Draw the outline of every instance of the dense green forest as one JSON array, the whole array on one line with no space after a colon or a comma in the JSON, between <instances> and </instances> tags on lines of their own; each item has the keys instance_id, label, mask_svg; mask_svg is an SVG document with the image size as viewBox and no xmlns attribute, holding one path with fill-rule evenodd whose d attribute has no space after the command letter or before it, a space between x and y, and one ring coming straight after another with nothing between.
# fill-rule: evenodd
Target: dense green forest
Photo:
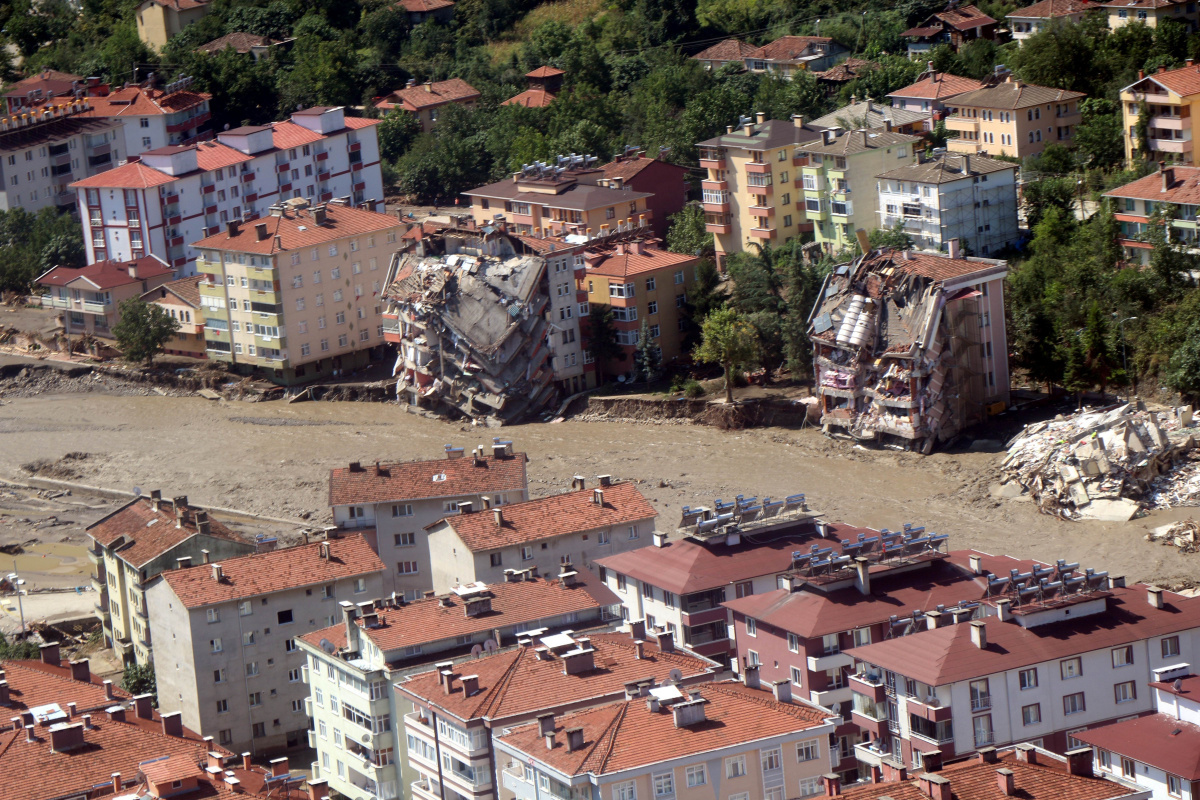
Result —
<instances>
[{"instance_id":1,"label":"dense green forest","mask_svg":"<svg viewBox=\"0 0 1200 800\"><path fill-rule=\"evenodd\" d=\"M901 32L945 5L939 0L904 0L900 3L767 0L459 0L452 23L409 25L405 12L389 0L214 0L211 12L155 54L139 41L134 24L135 0L83 0L78 8L64 0L20 0L0 5L0 27L21 63L9 53L0 68L9 78L49 67L122 83L155 74L168 80L187 74L212 95L216 128L281 118L297 106L313 104L364 105L407 82L461 77L483 93L477 108L450 107L442 113L436 133L422 134L408 115L395 112L379 126L385 182L420 202L452 203L462 190L502 176L527 162L569 152L607 155L628 144L669 148L668 159L694 167L696 142L720 132L740 115L761 111L774 118L821 116L848 101L850 95L880 97L915 80L926 65L906 59ZM1105 207L1088 222L1076 221L1076 205L1153 168L1143 164L1125 172L1118 91L1142 70L1179 65L1200 53L1200 40L1170 21L1154 30L1136 23L1110 33L1099 15L1079 25L1057 25L1018 46L979 41L955 53L943 45L931 53L936 69L981 78L1002 64L1026 81L1088 93L1074 150L1053 147L1023 166L1032 236L1027 248L1010 256L1009 327L1012 359L1035 381L1077 390L1125 385L1131 378L1121 367L1121 344L1144 385L1200 394L1200 295L1188 273L1195 260L1158 230L1151 269L1127 269L1114 242L1116 224ZM808 360L803 325L827 265L805 264L795 243L732 258L733 292L720 293L715 271L706 266L704 290L692 305L696 324L712 308L732 304L756 330L761 364L805 373ZM808 73L789 81L728 68L708 73L690 55L730 35L762 44L786 33L826 35L879 66L830 96ZM29 273L3 264L44 260L67 246L48 223L21 218L0 227L39 230L35 243L10 234L1 267L7 288L15 288ZM525 88L524 73L545 63L566 70L564 89L548 108L534 109L499 104ZM196 47L237 30L295 42L258 62L229 50L209 56ZM669 244L686 253L712 246L694 210L681 216ZM1022 3L985 0L977 5L998 20ZM903 235L876 231L875 243L902 244Z\"/></svg>"}]
</instances>

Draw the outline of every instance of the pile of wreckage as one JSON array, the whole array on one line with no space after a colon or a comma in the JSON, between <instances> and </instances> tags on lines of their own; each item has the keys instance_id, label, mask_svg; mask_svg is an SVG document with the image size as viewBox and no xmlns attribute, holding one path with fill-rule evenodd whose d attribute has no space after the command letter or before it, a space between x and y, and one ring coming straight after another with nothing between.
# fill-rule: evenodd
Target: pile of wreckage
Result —
<instances>
[{"instance_id":1,"label":"pile of wreckage","mask_svg":"<svg viewBox=\"0 0 1200 800\"><path fill-rule=\"evenodd\" d=\"M1027 491L1043 512L1071 520L1087 518L1115 521L1131 520L1142 508L1200 504L1200 465L1194 437L1191 406L1155 412L1125 404L1115 407L1085 411L1028 426L1009 443L1006 457L1000 466L1003 484L1014 484Z\"/></svg>"},{"instance_id":2,"label":"pile of wreckage","mask_svg":"<svg viewBox=\"0 0 1200 800\"><path fill-rule=\"evenodd\" d=\"M1176 547L1183 553L1193 553L1200 549L1200 524L1190 518L1185 520L1157 528L1145 537L1147 541L1157 541L1164 545Z\"/></svg>"},{"instance_id":3,"label":"pile of wreckage","mask_svg":"<svg viewBox=\"0 0 1200 800\"><path fill-rule=\"evenodd\" d=\"M397 396L404 403L449 417L464 417L491 425L508 423L542 410L555 396L544 312L549 299L544 282L545 260L537 256L521 255L494 239L484 247L463 246L447 256L400 252L393 258L385 294L385 338L397 346L398 357L392 374L398 377Z\"/></svg>"}]
</instances>

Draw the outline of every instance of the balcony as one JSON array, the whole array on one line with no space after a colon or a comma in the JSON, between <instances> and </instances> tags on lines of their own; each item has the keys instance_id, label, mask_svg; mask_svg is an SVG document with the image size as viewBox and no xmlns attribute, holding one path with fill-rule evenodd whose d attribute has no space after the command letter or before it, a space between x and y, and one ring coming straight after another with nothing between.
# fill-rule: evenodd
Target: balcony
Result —
<instances>
[{"instance_id":1,"label":"balcony","mask_svg":"<svg viewBox=\"0 0 1200 800\"><path fill-rule=\"evenodd\" d=\"M331 172L327 170L319 172L317 176L318 181L323 183L328 181L331 177Z\"/></svg>"},{"instance_id":2,"label":"balcony","mask_svg":"<svg viewBox=\"0 0 1200 800\"><path fill-rule=\"evenodd\" d=\"M351 172L360 172L363 168L363 164L360 162L355 162L351 164Z\"/></svg>"},{"instance_id":3,"label":"balcony","mask_svg":"<svg viewBox=\"0 0 1200 800\"><path fill-rule=\"evenodd\" d=\"M728 235L732 233L732 225L729 223L706 223L705 228L706 232L721 235Z\"/></svg>"},{"instance_id":4,"label":"balcony","mask_svg":"<svg viewBox=\"0 0 1200 800\"><path fill-rule=\"evenodd\" d=\"M750 215L756 217L771 217L775 216L775 206L763 206L755 205L748 208Z\"/></svg>"},{"instance_id":5,"label":"balcony","mask_svg":"<svg viewBox=\"0 0 1200 800\"><path fill-rule=\"evenodd\" d=\"M728 194L723 193L709 192L705 191L702 200L702 208L706 213L721 214L728 213L731 209L729 198Z\"/></svg>"},{"instance_id":6,"label":"balcony","mask_svg":"<svg viewBox=\"0 0 1200 800\"><path fill-rule=\"evenodd\" d=\"M847 704L852 701L853 691L848 685L843 687L833 688L821 691L815 690L810 691L810 701L819 705L828 708L835 704Z\"/></svg>"},{"instance_id":7,"label":"balcony","mask_svg":"<svg viewBox=\"0 0 1200 800\"><path fill-rule=\"evenodd\" d=\"M776 229L772 228L759 228L755 227L750 229L749 232L750 236L757 239L770 240L776 236Z\"/></svg>"},{"instance_id":8,"label":"balcony","mask_svg":"<svg viewBox=\"0 0 1200 800\"><path fill-rule=\"evenodd\" d=\"M323 162L327 160L329 156L328 152L321 151L316 154L316 162Z\"/></svg>"},{"instance_id":9,"label":"balcony","mask_svg":"<svg viewBox=\"0 0 1200 800\"><path fill-rule=\"evenodd\" d=\"M978 730L974 732L974 744L977 749L981 747L990 746L994 744L995 740L994 732L990 730L986 731Z\"/></svg>"},{"instance_id":10,"label":"balcony","mask_svg":"<svg viewBox=\"0 0 1200 800\"><path fill-rule=\"evenodd\" d=\"M991 701L990 694L986 694L982 695L974 695L971 699L971 708L972 712L977 712L991 709L992 705Z\"/></svg>"},{"instance_id":11,"label":"balcony","mask_svg":"<svg viewBox=\"0 0 1200 800\"><path fill-rule=\"evenodd\" d=\"M255 177L255 172L249 171L241 174L240 178L241 182L246 183L252 183Z\"/></svg>"},{"instance_id":12,"label":"balcony","mask_svg":"<svg viewBox=\"0 0 1200 800\"><path fill-rule=\"evenodd\" d=\"M41 303L44 308L51 308L70 309L72 306L71 299L49 295L41 295Z\"/></svg>"},{"instance_id":13,"label":"balcony","mask_svg":"<svg viewBox=\"0 0 1200 800\"><path fill-rule=\"evenodd\" d=\"M1149 122L1149 127L1170 130L1187 130L1190 126L1190 116L1179 116L1155 115L1150 117Z\"/></svg>"},{"instance_id":14,"label":"balcony","mask_svg":"<svg viewBox=\"0 0 1200 800\"><path fill-rule=\"evenodd\" d=\"M202 186L202 194L210 194L214 192L216 188L214 184L210 184Z\"/></svg>"},{"instance_id":15,"label":"balcony","mask_svg":"<svg viewBox=\"0 0 1200 800\"><path fill-rule=\"evenodd\" d=\"M883 702L886 693L882 678L865 674L857 674L850 677L850 686L853 692L863 695L878 703Z\"/></svg>"},{"instance_id":16,"label":"balcony","mask_svg":"<svg viewBox=\"0 0 1200 800\"><path fill-rule=\"evenodd\" d=\"M883 760L891 760L892 756L891 752L879 746L879 740L871 740L873 741L860 743L854 746L854 754L856 759L860 762L869 766L881 766Z\"/></svg>"},{"instance_id":17,"label":"balcony","mask_svg":"<svg viewBox=\"0 0 1200 800\"><path fill-rule=\"evenodd\" d=\"M210 112L204 112L178 122L167 124L166 128L168 133L178 133L199 126L210 120L211 116Z\"/></svg>"},{"instance_id":18,"label":"balcony","mask_svg":"<svg viewBox=\"0 0 1200 800\"><path fill-rule=\"evenodd\" d=\"M412 796L421 800L442 800L441 796L432 784L433 782L428 779L422 779L411 784Z\"/></svg>"},{"instance_id":19,"label":"balcony","mask_svg":"<svg viewBox=\"0 0 1200 800\"><path fill-rule=\"evenodd\" d=\"M701 187L702 191L719 192L724 192L728 191L728 180L715 180L701 179Z\"/></svg>"},{"instance_id":20,"label":"balcony","mask_svg":"<svg viewBox=\"0 0 1200 800\"><path fill-rule=\"evenodd\" d=\"M106 316L112 307L110 304L87 301L84 301L76 308L84 313L96 315Z\"/></svg>"},{"instance_id":21,"label":"balcony","mask_svg":"<svg viewBox=\"0 0 1200 800\"><path fill-rule=\"evenodd\" d=\"M1193 144L1192 140L1160 139L1151 138L1149 142L1151 150L1159 152L1174 153L1190 153L1193 149Z\"/></svg>"},{"instance_id":22,"label":"balcony","mask_svg":"<svg viewBox=\"0 0 1200 800\"><path fill-rule=\"evenodd\" d=\"M945 123L949 131L978 133L980 126L980 122L978 118L966 117L956 115L946 116Z\"/></svg>"},{"instance_id":23,"label":"balcony","mask_svg":"<svg viewBox=\"0 0 1200 800\"><path fill-rule=\"evenodd\" d=\"M771 174L772 170L772 166L770 163L756 162L749 162L745 164L745 170L747 174Z\"/></svg>"},{"instance_id":24,"label":"balcony","mask_svg":"<svg viewBox=\"0 0 1200 800\"><path fill-rule=\"evenodd\" d=\"M713 149L701 148L698 153L699 159L699 166L703 169L713 169L720 170L726 168L726 152L722 149Z\"/></svg>"},{"instance_id":25,"label":"balcony","mask_svg":"<svg viewBox=\"0 0 1200 800\"><path fill-rule=\"evenodd\" d=\"M280 174L288 173L290 166L288 162L284 162L277 165L275 171Z\"/></svg>"},{"instance_id":26,"label":"balcony","mask_svg":"<svg viewBox=\"0 0 1200 800\"><path fill-rule=\"evenodd\" d=\"M850 655L842 652L835 652L833 653L826 653L820 656L808 656L807 661L809 671L824 671L832 669L849 667L853 666L854 660Z\"/></svg>"},{"instance_id":27,"label":"balcony","mask_svg":"<svg viewBox=\"0 0 1200 800\"><path fill-rule=\"evenodd\" d=\"M209 342L218 342L231 343L231 336L230 331L209 327L205 327L205 339Z\"/></svg>"},{"instance_id":28,"label":"balcony","mask_svg":"<svg viewBox=\"0 0 1200 800\"><path fill-rule=\"evenodd\" d=\"M874 718L856 708L851 711L851 721L863 731L869 731L873 737L877 737L883 733L888 727L887 719Z\"/></svg>"},{"instance_id":29,"label":"balcony","mask_svg":"<svg viewBox=\"0 0 1200 800\"><path fill-rule=\"evenodd\" d=\"M769 196L773 195L773 185L770 184L762 185L749 184L746 188L751 194L761 196Z\"/></svg>"}]
</instances>

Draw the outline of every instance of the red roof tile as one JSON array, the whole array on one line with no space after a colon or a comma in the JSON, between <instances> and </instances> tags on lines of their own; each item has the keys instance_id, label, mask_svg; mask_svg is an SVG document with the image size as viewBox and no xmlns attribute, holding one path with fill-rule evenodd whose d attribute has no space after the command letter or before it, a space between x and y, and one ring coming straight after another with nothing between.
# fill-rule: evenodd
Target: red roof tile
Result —
<instances>
[{"instance_id":1,"label":"red roof tile","mask_svg":"<svg viewBox=\"0 0 1200 800\"><path fill-rule=\"evenodd\" d=\"M78 280L85 280L100 290L105 290L173 275L175 271L153 256L148 256L132 261L117 261L107 260L93 263L80 268L56 267L38 277L37 281L40 285L51 286L67 286ZM137 271L136 277L131 277L129 273L131 266Z\"/></svg>"},{"instance_id":2,"label":"red roof tile","mask_svg":"<svg viewBox=\"0 0 1200 800\"><path fill-rule=\"evenodd\" d=\"M879 68L879 63L867 60L854 58L848 58L847 60L825 71L813 74L819 80L838 82L846 82L862 76L868 72Z\"/></svg>"},{"instance_id":3,"label":"red roof tile","mask_svg":"<svg viewBox=\"0 0 1200 800\"><path fill-rule=\"evenodd\" d=\"M954 75L948 73L926 72L914 83L890 93L888 97L943 100L967 92L983 88L986 84L982 81Z\"/></svg>"},{"instance_id":4,"label":"red roof tile","mask_svg":"<svg viewBox=\"0 0 1200 800\"><path fill-rule=\"evenodd\" d=\"M1164 591L1165 607L1157 610L1146 601L1147 586L1112 589L1106 612L1027 629L1014 622L1003 622L994 617L985 618L988 647L980 650L971 639L971 625L959 623L848 650L854 657L932 686L943 686L955 682L1185 630L1200 627L1200 597L1188 598Z\"/></svg>"},{"instance_id":5,"label":"red roof tile","mask_svg":"<svg viewBox=\"0 0 1200 800\"><path fill-rule=\"evenodd\" d=\"M176 178L147 166L139 162L132 162L72 183L71 187L82 188L92 188L141 189L154 187L174 182Z\"/></svg>"},{"instance_id":6,"label":"red roof tile","mask_svg":"<svg viewBox=\"0 0 1200 800\"><path fill-rule=\"evenodd\" d=\"M640 154L635 157L623 158L609 162L600 167L605 178L619 177L627 180L635 177L648 167L655 164L664 165L677 171L680 177L680 181L684 180L688 170L684 167Z\"/></svg>"},{"instance_id":7,"label":"red roof tile","mask_svg":"<svg viewBox=\"0 0 1200 800\"><path fill-rule=\"evenodd\" d=\"M209 4L212 0L146 0L167 8L171 8L177 10L190 10L203 7Z\"/></svg>"},{"instance_id":8,"label":"red roof tile","mask_svg":"<svg viewBox=\"0 0 1200 800\"><path fill-rule=\"evenodd\" d=\"M815 36L796 36L790 35L781 37L770 43L756 49L747 55L747 58L760 59L770 61L792 61L813 53L812 49L814 45L821 44L828 46L833 42L832 38Z\"/></svg>"},{"instance_id":9,"label":"red roof tile","mask_svg":"<svg viewBox=\"0 0 1200 800\"><path fill-rule=\"evenodd\" d=\"M253 160L254 156L248 155L217 141L210 141L196 145L198 169L209 171L234 165Z\"/></svg>"},{"instance_id":10,"label":"red roof tile","mask_svg":"<svg viewBox=\"0 0 1200 800\"><path fill-rule=\"evenodd\" d=\"M330 506L412 500L518 491L527 488L526 464L527 457L523 452L499 458L485 456L479 465L470 457L373 464L357 467L337 468L330 471L329 502Z\"/></svg>"},{"instance_id":11,"label":"red roof tile","mask_svg":"<svg viewBox=\"0 0 1200 800\"><path fill-rule=\"evenodd\" d=\"M585 700L596 702L607 696L622 697L625 684L653 677L659 684L668 679L671 669L680 669L685 681L714 673L721 668L715 663L684 651L662 653L652 639L643 644L644 659L637 659L634 642L627 633L602 633L589 635L596 669L579 674L565 675L561 658L552 654L542 661L535 652L540 643L523 646L456 665L458 675L478 675L478 691L469 697L465 696L460 682L456 682L457 691L447 695L440 684L440 673L434 671L410 675L395 685L399 690L424 704L434 706L464 721L481 718L494 720L527 715L543 709L558 707Z\"/></svg>"},{"instance_id":12,"label":"red roof tile","mask_svg":"<svg viewBox=\"0 0 1200 800\"><path fill-rule=\"evenodd\" d=\"M1098 8L1098 5L1090 0L1041 0L1041 1L1008 13L1007 18L1057 18L1068 17Z\"/></svg>"},{"instance_id":13,"label":"red roof tile","mask_svg":"<svg viewBox=\"0 0 1200 800\"><path fill-rule=\"evenodd\" d=\"M284 215L245 219L232 236L227 229L193 243L191 247L263 254L305 249L340 239L399 228L402 223L389 215L343 205L328 204L325 208L325 222L319 225L314 219L312 209L292 207ZM256 224L266 224L267 234L265 238L258 238Z\"/></svg>"},{"instance_id":14,"label":"red roof tile","mask_svg":"<svg viewBox=\"0 0 1200 800\"><path fill-rule=\"evenodd\" d=\"M232 32L199 46L196 50L213 54L218 53L228 47L234 48L236 52L243 54L250 53L253 48L271 44L272 40L262 36L244 32Z\"/></svg>"},{"instance_id":15,"label":"red roof tile","mask_svg":"<svg viewBox=\"0 0 1200 800\"><path fill-rule=\"evenodd\" d=\"M730 38L711 46L691 57L698 60L711 61L739 62L759 48L735 38Z\"/></svg>"},{"instance_id":16,"label":"red roof tile","mask_svg":"<svg viewBox=\"0 0 1200 800\"><path fill-rule=\"evenodd\" d=\"M78 115L88 117L139 116L150 116L172 114L197 106L212 99L210 94L184 90L168 94L158 89L131 86L111 92L106 96L88 97L90 109Z\"/></svg>"},{"instance_id":17,"label":"red roof tile","mask_svg":"<svg viewBox=\"0 0 1200 800\"><path fill-rule=\"evenodd\" d=\"M153 302L160 299L167 303L180 302L198 309L200 302L199 283L204 280L204 275L196 275L166 283L142 295L142 299L147 302Z\"/></svg>"},{"instance_id":18,"label":"red roof tile","mask_svg":"<svg viewBox=\"0 0 1200 800\"><path fill-rule=\"evenodd\" d=\"M1186 781L1200 780L1200 726L1179 720L1166 713L1158 713L1071 734L1081 742L1131 758L1175 775Z\"/></svg>"},{"instance_id":19,"label":"red roof tile","mask_svg":"<svg viewBox=\"0 0 1200 800\"><path fill-rule=\"evenodd\" d=\"M463 80L455 78L449 80L414 86L396 90L375 102L376 108L387 109L398 107L414 112L424 108L429 108L451 103L473 101L481 96L479 91Z\"/></svg>"},{"instance_id":20,"label":"red roof tile","mask_svg":"<svg viewBox=\"0 0 1200 800\"><path fill-rule=\"evenodd\" d=\"M659 270L677 270L695 264L699 259L695 256L675 253L654 247L645 247L641 254L630 252L627 245L625 254L619 254L614 246L602 250L603 258L599 261L588 261L587 273L621 278L634 276ZM597 253L594 248L588 253Z\"/></svg>"},{"instance_id":21,"label":"red roof tile","mask_svg":"<svg viewBox=\"0 0 1200 800\"><path fill-rule=\"evenodd\" d=\"M1105 7L1126 9L1130 8L1141 9L1153 9L1164 8L1174 6L1183 6L1186 0L1114 0L1111 2L1107 2L1100 4Z\"/></svg>"},{"instance_id":22,"label":"red roof tile","mask_svg":"<svg viewBox=\"0 0 1200 800\"><path fill-rule=\"evenodd\" d=\"M1124 185L1113 189L1105 193L1106 197L1141 199L1187 205L1200 203L1200 167L1189 167L1175 166L1168 168L1170 172L1169 180L1164 181L1163 172L1156 172Z\"/></svg>"},{"instance_id":23,"label":"red roof tile","mask_svg":"<svg viewBox=\"0 0 1200 800\"><path fill-rule=\"evenodd\" d=\"M193 608L302 587L327 583L340 579L382 572L386 568L360 534L220 561L223 574L221 581L214 579L214 564L164 572L161 576L186 608ZM328 561L321 555L326 544L331 552Z\"/></svg>"},{"instance_id":24,"label":"red roof tile","mask_svg":"<svg viewBox=\"0 0 1200 800\"><path fill-rule=\"evenodd\" d=\"M272 124L272 133L273 143L276 148L285 149L297 147L319 141L323 138L321 134L290 121L283 121Z\"/></svg>"},{"instance_id":25,"label":"red roof tile","mask_svg":"<svg viewBox=\"0 0 1200 800\"><path fill-rule=\"evenodd\" d=\"M936 12L925 20L925 26L902 31L901 36L927 36L931 32L937 32L943 29L937 23L941 23L957 30L963 31L991 24L997 24L995 20L985 14L972 5Z\"/></svg>"},{"instance_id":26,"label":"red roof tile","mask_svg":"<svg viewBox=\"0 0 1200 800\"><path fill-rule=\"evenodd\" d=\"M526 78L538 78L543 79L567 74L563 70L544 65L526 73Z\"/></svg>"},{"instance_id":27,"label":"red roof tile","mask_svg":"<svg viewBox=\"0 0 1200 800\"><path fill-rule=\"evenodd\" d=\"M507 745L567 776L584 775L600 776L703 754L712 759L724 748L740 748L756 740L801 733L826 725L827 714L810 706L777 702L770 692L750 689L733 680L689 686L689 692L697 692L704 699L705 721L684 727L676 727L672 711L664 705L657 713L649 710L644 698L627 700L555 718L556 745L549 751L537 723L522 726L499 738ZM574 728L583 728L583 746L572 751L567 748L565 731Z\"/></svg>"},{"instance_id":28,"label":"red roof tile","mask_svg":"<svg viewBox=\"0 0 1200 800\"><path fill-rule=\"evenodd\" d=\"M427 527L427 531L444 524L454 531L470 551L478 552L619 525L654 519L658 513L632 483L624 482L502 506L491 513L483 512L453 516ZM595 492L603 491L603 506L594 502ZM503 518L500 525L495 521L498 513Z\"/></svg>"},{"instance_id":29,"label":"red roof tile","mask_svg":"<svg viewBox=\"0 0 1200 800\"><path fill-rule=\"evenodd\" d=\"M29 91L42 90L46 97L71 93L74 87L75 82L84 80L82 76L55 70L46 69L3 88L3 92L6 97L12 97L25 100Z\"/></svg>"},{"instance_id":30,"label":"red roof tile","mask_svg":"<svg viewBox=\"0 0 1200 800\"><path fill-rule=\"evenodd\" d=\"M184 507L178 528L174 510L168 500L156 503L149 498L138 498L84 529L92 538L105 547L112 547L119 540L123 540L116 555L135 568L139 568L198 534L196 512L202 510L191 506ZM209 536L245 544L248 553L254 547L224 525L209 518Z\"/></svg>"},{"instance_id":31,"label":"red roof tile","mask_svg":"<svg viewBox=\"0 0 1200 800\"><path fill-rule=\"evenodd\" d=\"M500 583L489 586L486 593L491 598L491 611L472 617L465 616L463 600L454 593L418 600L396 609L378 610L378 626L362 629L361 618L357 621L361 634L385 652L455 637L491 631L498 628L555 616L620 604L619 598L587 572L582 570L573 588L564 588L558 579L538 578L510 583ZM324 638L339 648L347 647L345 623L312 632L300 638L318 648Z\"/></svg>"},{"instance_id":32,"label":"red roof tile","mask_svg":"<svg viewBox=\"0 0 1200 800\"><path fill-rule=\"evenodd\" d=\"M540 108L549 106L555 99L556 95L541 88L530 88L509 99L502 102L501 105L517 105L532 108Z\"/></svg>"},{"instance_id":33,"label":"red roof tile","mask_svg":"<svg viewBox=\"0 0 1200 800\"><path fill-rule=\"evenodd\" d=\"M952 259L947 255L942 255L920 251L896 251L887 248L872 252L866 262L871 269L890 267L899 271L941 281L953 280L977 273L997 269L1003 262L993 263L987 260L971 260L967 258ZM908 258L902 257L906 253Z\"/></svg>"},{"instance_id":34,"label":"red roof tile","mask_svg":"<svg viewBox=\"0 0 1200 800\"><path fill-rule=\"evenodd\" d=\"M450 0L399 0L398 4L411 13L427 13L447 8L452 7L456 4Z\"/></svg>"},{"instance_id":35,"label":"red roof tile","mask_svg":"<svg viewBox=\"0 0 1200 800\"><path fill-rule=\"evenodd\" d=\"M38 660L9 660L0 663L9 688L9 703L5 708L20 712L50 704L58 704L65 713L69 703L75 703L79 714L106 708L130 698L131 694L113 685L114 700L108 698L101 678L89 672L87 682L73 679L70 665L50 665Z\"/></svg>"},{"instance_id":36,"label":"red roof tile","mask_svg":"<svg viewBox=\"0 0 1200 800\"><path fill-rule=\"evenodd\" d=\"M1171 70L1157 72L1150 74L1131 85L1122 89L1123 92L1144 91L1146 87L1155 90L1148 84L1156 84L1181 97L1186 97L1200 93L1200 66L1193 65Z\"/></svg>"}]
</instances>

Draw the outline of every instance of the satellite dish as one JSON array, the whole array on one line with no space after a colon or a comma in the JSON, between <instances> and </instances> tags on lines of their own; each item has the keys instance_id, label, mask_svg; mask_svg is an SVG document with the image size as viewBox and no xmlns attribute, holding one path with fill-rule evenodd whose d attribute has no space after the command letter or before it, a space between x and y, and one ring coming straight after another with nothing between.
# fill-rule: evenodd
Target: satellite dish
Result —
<instances>
[{"instance_id":1,"label":"satellite dish","mask_svg":"<svg viewBox=\"0 0 1200 800\"><path fill-rule=\"evenodd\" d=\"M676 682L680 682L683 677L681 670L677 668L672 668L668 674L669 680Z\"/></svg>"},{"instance_id":2,"label":"satellite dish","mask_svg":"<svg viewBox=\"0 0 1200 800\"><path fill-rule=\"evenodd\" d=\"M471 649L471 654L473 657L477 657L483 652L483 648L479 644L475 644Z\"/></svg>"},{"instance_id":3,"label":"satellite dish","mask_svg":"<svg viewBox=\"0 0 1200 800\"><path fill-rule=\"evenodd\" d=\"M626 376L622 375L618 375L617 379L619 383L625 383L626 381Z\"/></svg>"},{"instance_id":4,"label":"satellite dish","mask_svg":"<svg viewBox=\"0 0 1200 800\"><path fill-rule=\"evenodd\" d=\"M143 492L141 487L136 486L132 488L135 499L141 497Z\"/></svg>"},{"instance_id":5,"label":"satellite dish","mask_svg":"<svg viewBox=\"0 0 1200 800\"><path fill-rule=\"evenodd\" d=\"M497 643L492 639L487 639L483 644L484 650L489 653L495 652L498 648Z\"/></svg>"},{"instance_id":6,"label":"satellite dish","mask_svg":"<svg viewBox=\"0 0 1200 800\"><path fill-rule=\"evenodd\" d=\"M319 645L327 654L334 655L337 651L335 645L326 638L322 638Z\"/></svg>"},{"instance_id":7,"label":"satellite dish","mask_svg":"<svg viewBox=\"0 0 1200 800\"><path fill-rule=\"evenodd\" d=\"M1176 678L1173 682L1173 689L1177 692L1181 691L1182 687L1182 678Z\"/></svg>"},{"instance_id":8,"label":"satellite dish","mask_svg":"<svg viewBox=\"0 0 1200 800\"><path fill-rule=\"evenodd\" d=\"M837 702L831 704L830 709L835 715L840 714L842 703Z\"/></svg>"}]
</instances>

